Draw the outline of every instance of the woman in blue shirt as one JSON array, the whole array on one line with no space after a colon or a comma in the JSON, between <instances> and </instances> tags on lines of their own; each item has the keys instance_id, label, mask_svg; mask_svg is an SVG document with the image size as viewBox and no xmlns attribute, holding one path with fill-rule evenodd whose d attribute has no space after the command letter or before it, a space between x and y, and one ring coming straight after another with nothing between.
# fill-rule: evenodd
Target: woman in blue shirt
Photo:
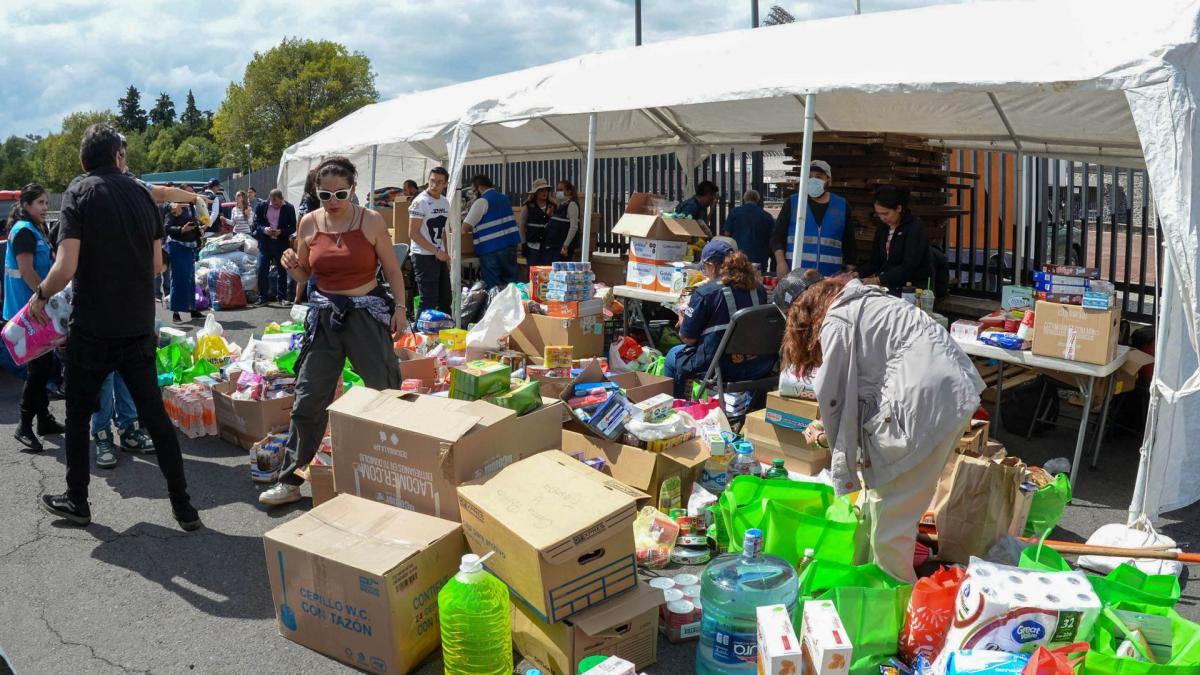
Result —
<instances>
[{"instance_id":1,"label":"woman in blue shirt","mask_svg":"<svg viewBox=\"0 0 1200 675\"><path fill-rule=\"evenodd\" d=\"M48 191L40 185L30 184L21 189L19 200L12 208L8 221L11 225L5 257L3 320L11 320L28 301L51 267L52 258L45 218L49 205ZM49 410L49 398L46 387L54 366L54 358L51 352L29 362L27 374L20 405L20 423L13 437L31 452L40 452L44 449L38 436L64 433L65 428L55 420ZM37 434L33 433L33 420L37 418Z\"/></svg>"},{"instance_id":2,"label":"woman in blue shirt","mask_svg":"<svg viewBox=\"0 0 1200 675\"><path fill-rule=\"evenodd\" d=\"M744 254L735 250L728 240L717 238L706 244L701 255L704 274L710 281L694 289L682 311L680 336L684 344L673 348L666 354L664 374L674 378L674 397L687 398L687 382L706 374L732 316L739 309L766 304L770 301L758 273ZM774 366L774 358L726 354L721 363L722 374L729 379L755 379L767 376Z\"/></svg>"}]
</instances>

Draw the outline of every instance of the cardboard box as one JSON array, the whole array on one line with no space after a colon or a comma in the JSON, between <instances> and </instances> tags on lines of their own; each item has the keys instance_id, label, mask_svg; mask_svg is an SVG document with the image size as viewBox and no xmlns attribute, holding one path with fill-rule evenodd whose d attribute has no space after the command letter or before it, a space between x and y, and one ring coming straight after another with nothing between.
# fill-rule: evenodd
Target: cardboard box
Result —
<instances>
[{"instance_id":1,"label":"cardboard box","mask_svg":"<svg viewBox=\"0 0 1200 675\"><path fill-rule=\"evenodd\" d=\"M575 357L600 357L605 353L603 320L598 316L575 319L558 318L532 314L527 314L523 322L514 329L510 336L510 344L531 357L542 357L546 345L573 345Z\"/></svg>"},{"instance_id":2,"label":"cardboard box","mask_svg":"<svg viewBox=\"0 0 1200 675\"><path fill-rule=\"evenodd\" d=\"M650 496L654 505L658 503L662 484L671 477L678 477L681 482L681 495L691 495L693 483L699 479L701 471L710 454L700 439L692 439L658 452L654 452L616 442L609 441L566 428L562 432L561 448L563 453L580 460L591 459L603 459L605 463L603 473L611 476L626 485Z\"/></svg>"},{"instance_id":3,"label":"cardboard box","mask_svg":"<svg viewBox=\"0 0 1200 675\"><path fill-rule=\"evenodd\" d=\"M1118 309L1098 310L1040 300L1036 304L1035 332L1032 344L1033 354L1099 365L1107 364L1115 358L1121 313Z\"/></svg>"},{"instance_id":4,"label":"cardboard box","mask_svg":"<svg viewBox=\"0 0 1200 675\"><path fill-rule=\"evenodd\" d=\"M664 201L662 197L648 193L634 192L627 202L625 212L610 231L615 234L646 239L677 241L687 241L696 237L708 237L712 235L703 224L690 218L663 217L659 210L660 206Z\"/></svg>"},{"instance_id":5,"label":"cardboard box","mask_svg":"<svg viewBox=\"0 0 1200 675\"><path fill-rule=\"evenodd\" d=\"M769 393L767 397L765 419L769 423L792 430L801 432L805 431L810 423L820 417L820 409L816 401L781 396L777 390Z\"/></svg>"},{"instance_id":6,"label":"cardboard box","mask_svg":"<svg viewBox=\"0 0 1200 675\"><path fill-rule=\"evenodd\" d=\"M815 675L848 675L852 657L853 645L833 603L826 600L813 600L805 603L802 613L801 638L805 672Z\"/></svg>"},{"instance_id":7,"label":"cardboard box","mask_svg":"<svg viewBox=\"0 0 1200 675\"><path fill-rule=\"evenodd\" d=\"M650 291L660 290L658 283L660 269L673 272L672 266L661 266L653 263L629 261L626 268L625 284L631 287Z\"/></svg>"},{"instance_id":8,"label":"cardboard box","mask_svg":"<svg viewBox=\"0 0 1200 675\"><path fill-rule=\"evenodd\" d=\"M234 399L229 395L237 389L234 382L220 382L212 386L214 409L218 433L221 438L242 448L248 450L258 441L274 430L288 428L295 396L259 401Z\"/></svg>"},{"instance_id":9,"label":"cardboard box","mask_svg":"<svg viewBox=\"0 0 1200 675\"><path fill-rule=\"evenodd\" d=\"M555 624L547 623L520 602L512 603L512 629L514 646L518 652L546 674L575 675L581 661L589 656L614 655L631 662L640 669L654 663L656 659L659 606L664 600L662 591L640 582L634 590Z\"/></svg>"},{"instance_id":10,"label":"cardboard box","mask_svg":"<svg viewBox=\"0 0 1200 675\"><path fill-rule=\"evenodd\" d=\"M514 598L527 604L538 616L553 624L636 586L636 566L632 524L639 500L647 496L560 452L552 451L534 455L507 467L489 479L458 487L458 500L469 548L480 555L496 551L486 566L510 588Z\"/></svg>"},{"instance_id":11,"label":"cardboard box","mask_svg":"<svg viewBox=\"0 0 1200 675\"><path fill-rule=\"evenodd\" d=\"M465 402L446 398L354 387L329 407L331 432L335 461L335 486L339 494L351 494L454 521L460 519L455 489L462 483L490 475L516 461L545 450L558 447L563 413L561 402L545 398L543 407L518 419L516 412L482 401Z\"/></svg>"},{"instance_id":12,"label":"cardboard box","mask_svg":"<svg viewBox=\"0 0 1200 675\"><path fill-rule=\"evenodd\" d=\"M801 645L795 633L791 617L785 605L767 605L756 607L758 672L762 675L799 675L803 670Z\"/></svg>"},{"instance_id":13,"label":"cardboard box","mask_svg":"<svg viewBox=\"0 0 1200 675\"><path fill-rule=\"evenodd\" d=\"M597 316L603 313L604 301L598 298L584 301L548 301L547 306L547 316L559 318L578 318L592 316Z\"/></svg>"},{"instance_id":14,"label":"cardboard box","mask_svg":"<svg viewBox=\"0 0 1200 675\"><path fill-rule=\"evenodd\" d=\"M281 636L367 672L394 674L408 672L439 647L437 591L454 574L465 549L461 525L398 509L344 494L264 534L267 572Z\"/></svg>"},{"instance_id":15,"label":"cardboard box","mask_svg":"<svg viewBox=\"0 0 1200 675\"><path fill-rule=\"evenodd\" d=\"M668 377L638 372L627 372L623 373L609 374L608 379L618 384L626 393L627 398L634 403L639 403L660 394L673 394L674 388L674 380Z\"/></svg>"},{"instance_id":16,"label":"cardboard box","mask_svg":"<svg viewBox=\"0 0 1200 675\"><path fill-rule=\"evenodd\" d=\"M1111 378L1105 378L1097 381L1094 388L1095 394L1093 401L1092 412L1099 412L1103 405L1103 395L1111 383L1113 396L1129 392L1136 388L1139 371L1144 367L1154 362L1154 356L1137 349L1130 349L1127 359ZM1082 398L1077 391L1078 383L1071 375L1054 370L1036 369L1039 373L1047 376L1069 387L1071 391L1068 401L1075 405L1082 407Z\"/></svg>"},{"instance_id":17,"label":"cardboard box","mask_svg":"<svg viewBox=\"0 0 1200 675\"><path fill-rule=\"evenodd\" d=\"M333 499L336 495L334 484L334 477L333 466L311 464L308 468L309 476L308 483L310 488L313 507L319 506Z\"/></svg>"},{"instance_id":18,"label":"cardboard box","mask_svg":"<svg viewBox=\"0 0 1200 675\"><path fill-rule=\"evenodd\" d=\"M987 452L987 445L989 430L989 423L985 421L972 420L968 428L958 443L957 450L960 454L968 454L972 456L986 456Z\"/></svg>"},{"instance_id":19,"label":"cardboard box","mask_svg":"<svg viewBox=\"0 0 1200 675\"><path fill-rule=\"evenodd\" d=\"M766 410L760 410L747 414L741 433L754 445L756 459L769 466L774 458L783 457L787 470L806 475L816 475L831 466L831 450L808 444L805 440L803 433L767 422L765 418Z\"/></svg>"},{"instance_id":20,"label":"cardboard box","mask_svg":"<svg viewBox=\"0 0 1200 675\"><path fill-rule=\"evenodd\" d=\"M673 262L686 261L688 252L688 241L661 240L632 237L629 243L629 261L643 262L658 265L669 265Z\"/></svg>"},{"instance_id":21,"label":"cardboard box","mask_svg":"<svg viewBox=\"0 0 1200 675\"><path fill-rule=\"evenodd\" d=\"M437 358L424 356L403 347L395 351L399 360L399 367L402 381L408 379L418 379L422 381L422 386L430 390L436 387L438 367Z\"/></svg>"},{"instance_id":22,"label":"cardboard box","mask_svg":"<svg viewBox=\"0 0 1200 675\"><path fill-rule=\"evenodd\" d=\"M398 196L393 202L393 207L382 207L377 209L384 218L385 222L393 232L393 244L410 243L409 228L409 218L408 214L409 204L408 199Z\"/></svg>"},{"instance_id":23,"label":"cardboard box","mask_svg":"<svg viewBox=\"0 0 1200 675\"><path fill-rule=\"evenodd\" d=\"M454 399L472 401L503 393L509 390L511 378L511 367L502 363L480 359L468 362L450 370L450 389L449 396Z\"/></svg>"}]
</instances>

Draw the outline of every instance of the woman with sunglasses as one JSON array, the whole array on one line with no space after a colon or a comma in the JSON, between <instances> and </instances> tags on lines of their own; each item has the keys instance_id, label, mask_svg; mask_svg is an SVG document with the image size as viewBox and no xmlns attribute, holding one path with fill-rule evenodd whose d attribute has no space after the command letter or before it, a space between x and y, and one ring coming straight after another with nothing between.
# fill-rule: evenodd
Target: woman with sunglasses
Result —
<instances>
[{"instance_id":1,"label":"woman with sunglasses","mask_svg":"<svg viewBox=\"0 0 1200 675\"><path fill-rule=\"evenodd\" d=\"M401 383L392 340L406 329L404 280L387 227L379 213L354 205L351 200L356 183L356 167L345 157L331 157L318 165L316 194L323 207L306 215L300 222L296 249L285 250L281 261L299 287L306 285L313 274L317 282L310 295L303 344L295 366L297 375L294 404L287 446L287 458L279 483L260 494L259 502L270 507L301 500L299 487L303 481L293 471L311 462L327 427L327 408L332 401L347 357L366 386L375 389L397 389ZM393 298L375 280L379 267L397 296Z\"/></svg>"}]
</instances>

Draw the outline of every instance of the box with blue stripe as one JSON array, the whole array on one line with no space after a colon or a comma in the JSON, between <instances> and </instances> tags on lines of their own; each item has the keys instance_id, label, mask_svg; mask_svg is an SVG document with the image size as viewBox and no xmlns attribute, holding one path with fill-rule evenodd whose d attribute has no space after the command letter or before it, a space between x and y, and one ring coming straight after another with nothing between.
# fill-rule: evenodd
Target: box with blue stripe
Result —
<instances>
[{"instance_id":1,"label":"box with blue stripe","mask_svg":"<svg viewBox=\"0 0 1200 675\"><path fill-rule=\"evenodd\" d=\"M632 525L639 502L648 496L561 452L550 450L510 465L487 480L461 485L457 492L468 546L479 555L496 552L487 562L488 570L507 584L515 602L523 603L546 622L555 623L636 587L636 564Z\"/></svg>"}]
</instances>

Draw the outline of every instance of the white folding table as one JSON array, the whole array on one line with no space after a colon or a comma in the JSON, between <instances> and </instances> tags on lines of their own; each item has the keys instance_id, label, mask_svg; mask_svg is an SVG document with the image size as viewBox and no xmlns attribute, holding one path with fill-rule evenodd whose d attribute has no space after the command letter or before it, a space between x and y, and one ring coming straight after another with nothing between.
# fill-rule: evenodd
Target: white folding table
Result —
<instances>
[{"instance_id":1,"label":"white folding table","mask_svg":"<svg viewBox=\"0 0 1200 675\"><path fill-rule=\"evenodd\" d=\"M1118 346L1115 358L1107 364L1097 365L1038 355L1026 350L1009 350L982 343L978 341L955 338L956 342L968 355L997 360L998 366L997 391L993 423L999 428L1001 417L1001 403L1003 388L1003 370L1006 363L1056 371L1073 376L1084 399L1080 423L1070 475L1073 488L1077 477L1087 430L1087 424L1093 402L1095 381L1099 378L1107 378L1117 371L1126 361L1130 347ZM1112 380L1108 381L1102 404L1100 422L1097 430L1094 453L1098 452L1112 394Z\"/></svg>"},{"instance_id":2,"label":"white folding table","mask_svg":"<svg viewBox=\"0 0 1200 675\"><path fill-rule=\"evenodd\" d=\"M673 304L678 302L680 293L647 290L625 285L620 285L613 288L614 295L626 300L623 316L624 334L628 335L631 322L634 318L640 322L645 332L649 345L654 348L656 344L650 331L648 323L645 319L642 302L652 302L662 304Z\"/></svg>"}]
</instances>

